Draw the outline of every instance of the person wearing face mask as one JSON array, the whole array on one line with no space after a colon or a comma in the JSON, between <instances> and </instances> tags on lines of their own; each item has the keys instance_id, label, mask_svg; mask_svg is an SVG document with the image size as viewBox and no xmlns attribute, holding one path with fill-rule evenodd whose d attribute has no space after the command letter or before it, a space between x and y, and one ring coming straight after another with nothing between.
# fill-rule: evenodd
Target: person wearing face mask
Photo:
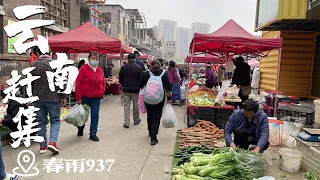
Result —
<instances>
[{"instance_id":1,"label":"person wearing face mask","mask_svg":"<svg viewBox=\"0 0 320 180\"><path fill-rule=\"evenodd\" d=\"M224 131L224 134L227 146L233 148L240 147L238 148L248 149L252 151L252 152L261 153L269 147L269 129L268 116L263 112L259 110L259 105L251 99L247 99L243 105L243 109L234 111L234 112L231 116L226 124ZM232 141L232 132L234 134L234 138Z\"/></svg>"},{"instance_id":2,"label":"person wearing face mask","mask_svg":"<svg viewBox=\"0 0 320 180\"><path fill-rule=\"evenodd\" d=\"M89 61L89 64L85 64L79 71L79 74L76 81L76 92L75 90L77 104L86 104L90 106L91 113L90 135L90 139L94 141L99 141L99 139L96 134L97 134L98 122L99 118L100 102L101 98L103 95L105 90L105 86L104 71L98 66L99 62L98 53L94 52L91 52L88 57ZM83 131L85 126L81 126L83 127L78 127L78 136L83 136Z\"/></svg>"}]
</instances>

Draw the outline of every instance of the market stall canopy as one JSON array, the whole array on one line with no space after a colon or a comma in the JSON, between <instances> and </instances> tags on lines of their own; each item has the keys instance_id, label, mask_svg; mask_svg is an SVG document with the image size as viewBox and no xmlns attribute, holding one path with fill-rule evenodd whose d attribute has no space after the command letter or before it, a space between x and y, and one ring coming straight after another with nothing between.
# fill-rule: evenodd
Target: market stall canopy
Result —
<instances>
[{"instance_id":1,"label":"market stall canopy","mask_svg":"<svg viewBox=\"0 0 320 180\"><path fill-rule=\"evenodd\" d=\"M257 67L261 64L260 63L259 61L255 59L252 59L248 61L248 63L250 66L251 67Z\"/></svg>"},{"instance_id":2,"label":"market stall canopy","mask_svg":"<svg viewBox=\"0 0 320 180\"><path fill-rule=\"evenodd\" d=\"M107 58L110 59L120 59L120 54L107 54ZM139 58L139 60L150 60L152 57L147 54L142 54ZM123 58L126 59L128 58L128 54L125 54Z\"/></svg>"},{"instance_id":3,"label":"market stall canopy","mask_svg":"<svg viewBox=\"0 0 320 180\"><path fill-rule=\"evenodd\" d=\"M211 63L216 64L224 62L223 59L220 58L212 55L210 54L206 55L208 56L187 56L185 60L186 63L191 63L191 61L192 59L192 63Z\"/></svg>"},{"instance_id":4,"label":"market stall canopy","mask_svg":"<svg viewBox=\"0 0 320 180\"><path fill-rule=\"evenodd\" d=\"M217 53L221 55L240 54L261 54L265 51L270 51L273 49L280 49L282 46L282 38L259 38L254 36L245 30L234 21L231 18L229 21L216 31L210 34L205 34L195 33L192 41L190 45L190 52L193 53L201 52L202 53L208 53L212 54Z\"/></svg>"},{"instance_id":5,"label":"market stall canopy","mask_svg":"<svg viewBox=\"0 0 320 180\"><path fill-rule=\"evenodd\" d=\"M95 51L101 54L110 53L121 53L119 52L127 53L131 53L132 49L122 44L120 40L111 37L104 33L94 26L93 26L91 22L87 22L77 28L64 33L49 37L48 39L51 50L55 52L76 53L88 53L92 51Z\"/></svg>"}]
</instances>

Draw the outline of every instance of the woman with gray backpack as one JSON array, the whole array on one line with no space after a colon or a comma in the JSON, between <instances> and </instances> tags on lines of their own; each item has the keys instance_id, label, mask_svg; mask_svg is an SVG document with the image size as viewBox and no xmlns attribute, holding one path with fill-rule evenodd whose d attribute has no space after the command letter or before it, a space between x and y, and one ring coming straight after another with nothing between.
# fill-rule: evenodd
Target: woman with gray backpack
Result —
<instances>
[{"instance_id":1,"label":"woman with gray backpack","mask_svg":"<svg viewBox=\"0 0 320 180\"><path fill-rule=\"evenodd\" d=\"M154 145L158 143L157 137L159 128L162 115L162 111L165 101L165 96L168 94L164 91L171 91L170 83L169 80L168 73L160 68L160 64L158 60L152 60L150 70L143 73L140 83L140 89L144 88L143 95L144 93L144 100L147 112L147 117L149 136L151 139L151 145Z\"/></svg>"}]
</instances>

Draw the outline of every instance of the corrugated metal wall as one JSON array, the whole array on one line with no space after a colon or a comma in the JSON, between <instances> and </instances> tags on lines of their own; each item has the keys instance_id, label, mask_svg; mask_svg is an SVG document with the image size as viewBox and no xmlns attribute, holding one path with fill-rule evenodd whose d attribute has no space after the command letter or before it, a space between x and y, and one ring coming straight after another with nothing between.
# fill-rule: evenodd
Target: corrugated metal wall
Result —
<instances>
[{"instance_id":1,"label":"corrugated metal wall","mask_svg":"<svg viewBox=\"0 0 320 180\"><path fill-rule=\"evenodd\" d=\"M279 7L278 18L279 20L284 19L306 19L306 14L308 6L309 0L279 0Z\"/></svg>"},{"instance_id":2,"label":"corrugated metal wall","mask_svg":"<svg viewBox=\"0 0 320 180\"><path fill-rule=\"evenodd\" d=\"M283 44L281 61L280 70L279 91L283 92L287 95L296 96L302 98L309 98L310 87L312 70L313 49L315 34L310 32L281 32L281 36L283 39Z\"/></svg>"},{"instance_id":3,"label":"corrugated metal wall","mask_svg":"<svg viewBox=\"0 0 320 180\"><path fill-rule=\"evenodd\" d=\"M320 34L317 38L317 41L315 51L314 65L313 70L313 76L312 80L313 80L312 86L312 90L311 94L312 98L320 98Z\"/></svg>"},{"instance_id":4,"label":"corrugated metal wall","mask_svg":"<svg viewBox=\"0 0 320 180\"><path fill-rule=\"evenodd\" d=\"M272 50L267 57L263 58L261 58L260 63L261 80L260 81L260 91L271 90L276 90L277 70L278 65L278 61L279 51L277 50ZM262 37L265 38L273 38L277 36L279 37L280 36L280 32L278 31L266 31L262 32Z\"/></svg>"}]
</instances>

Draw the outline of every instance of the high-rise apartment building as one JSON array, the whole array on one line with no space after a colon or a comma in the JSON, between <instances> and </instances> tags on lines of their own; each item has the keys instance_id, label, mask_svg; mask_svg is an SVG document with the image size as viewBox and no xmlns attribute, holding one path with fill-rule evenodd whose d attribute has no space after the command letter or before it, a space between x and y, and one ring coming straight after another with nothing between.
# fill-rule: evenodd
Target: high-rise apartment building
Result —
<instances>
[{"instance_id":1,"label":"high-rise apartment building","mask_svg":"<svg viewBox=\"0 0 320 180\"><path fill-rule=\"evenodd\" d=\"M177 29L177 33L176 50L176 57L180 59L182 58L183 60L189 53L190 35L191 30L190 29L178 27Z\"/></svg>"},{"instance_id":2,"label":"high-rise apartment building","mask_svg":"<svg viewBox=\"0 0 320 180\"><path fill-rule=\"evenodd\" d=\"M161 19L159 22L158 27L158 35L159 39L163 42L168 41L176 41L177 26L177 22L175 21Z\"/></svg>"},{"instance_id":3,"label":"high-rise apartment building","mask_svg":"<svg viewBox=\"0 0 320 180\"><path fill-rule=\"evenodd\" d=\"M194 34L195 33L209 34L211 31L211 25L209 24L197 22L193 23L192 22L191 33L192 33L191 35L193 38Z\"/></svg>"}]
</instances>

